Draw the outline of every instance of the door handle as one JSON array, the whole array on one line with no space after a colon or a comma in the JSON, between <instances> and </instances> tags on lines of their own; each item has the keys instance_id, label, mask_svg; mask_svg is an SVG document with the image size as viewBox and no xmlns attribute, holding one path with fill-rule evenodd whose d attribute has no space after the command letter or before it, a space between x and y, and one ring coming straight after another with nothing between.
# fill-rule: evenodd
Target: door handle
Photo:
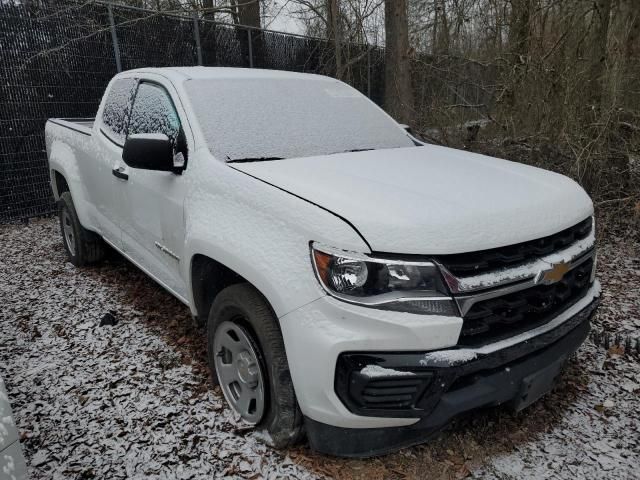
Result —
<instances>
[{"instance_id":1,"label":"door handle","mask_svg":"<svg viewBox=\"0 0 640 480\"><path fill-rule=\"evenodd\" d=\"M125 173L123 167L120 167L112 169L112 174L116 177L123 180L128 180L129 177L127 173Z\"/></svg>"}]
</instances>

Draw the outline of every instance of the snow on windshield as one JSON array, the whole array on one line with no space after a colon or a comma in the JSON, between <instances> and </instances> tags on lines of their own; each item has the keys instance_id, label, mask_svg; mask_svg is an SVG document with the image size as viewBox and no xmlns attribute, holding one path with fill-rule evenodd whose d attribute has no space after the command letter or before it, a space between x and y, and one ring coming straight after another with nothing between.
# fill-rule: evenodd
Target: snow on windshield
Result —
<instances>
[{"instance_id":1,"label":"snow on windshield","mask_svg":"<svg viewBox=\"0 0 640 480\"><path fill-rule=\"evenodd\" d=\"M199 79L187 81L185 85L187 93L203 132L211 154L224 161L252 158L285 158L304 157L365 149L381 149L414 146L412 142L390 117L364 96L344 83L324 77L308 77L304 78L249 78Z\"/></svg>"}]
</instances>

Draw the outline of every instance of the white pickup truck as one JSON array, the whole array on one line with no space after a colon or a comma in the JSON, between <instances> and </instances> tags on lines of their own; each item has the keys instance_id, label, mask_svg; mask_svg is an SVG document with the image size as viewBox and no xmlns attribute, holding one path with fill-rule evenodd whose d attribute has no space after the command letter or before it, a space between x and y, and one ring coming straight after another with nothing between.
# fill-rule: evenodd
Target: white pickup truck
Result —
<instances>
[{"instance_id":1,"label":"white pickup truck","mask_svg":"<svg viewBox=\"0 0 640 480\"><path fill-rule=\"evenodd\" d=\"M601 289L595 273L595 243L592 201L578 185L566 177L529 166L420 142L363 95L344 83L322 76L263 70L192 67L143 69L119 73L109 84L95 119L50 119L45 126L52 189L57 200L64 246L73 265L81 266L102 259L105 241L188 306L194 317L207 323L209 365L230 406L278 448L293 444L304 432L315 450L340 456L367 456L422 442L461 413L502 403L521 410L549 390L565 362L586 338Z\"/></svg>"}]
</instances>

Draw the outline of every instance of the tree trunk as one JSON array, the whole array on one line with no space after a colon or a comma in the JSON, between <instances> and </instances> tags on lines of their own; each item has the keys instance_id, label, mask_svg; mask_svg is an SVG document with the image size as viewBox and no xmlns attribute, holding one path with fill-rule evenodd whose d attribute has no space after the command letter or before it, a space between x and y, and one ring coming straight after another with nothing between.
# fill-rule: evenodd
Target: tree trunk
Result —
<instances>
[{"instance_id":1,"label":"tree trunk","mask_svg":"<svg viewBox=\"0 0 640 480\"><path fill-rule=\"evenodd\" d=\"M336 78L343 79L342 42L342 36L340 18L340 12L338 0L327 0L327 37L334 46L336 71Z\"/></svg>"},{"instance_id":2,"label":"tree trunk","mask_svg":"<svg viewBox=\"0 0 640 480\"><path fill-rule=\"evenodd\" d=\"M238 22L240 25L249 26L257 28L261 28L260 5L259 0L235 0L235 5L237 13Z\"/></svg>"},{"instance_id":3,"label":"tree trunk","mask_svg":"<svg viewBox=\"0 0 640 480\"><path fill-rule=\"evenodd\" d=\"M447 15L446 6L445 0L441 0L438 5L436 10L440 19L439 24L437 31L436 44L435 52L438 54L447 54L449 50L449 23Z\"/></svg>"},{"instance_id":4,"label":"tree trunk","mask_svg":"<svg viewBox=\"0 0 640 480\"><path fill-rule=\"evenodd\" d=\"M254 29L261 28L260 4L258 0L234 0L234 22L239 25L256 28L252 29L236 28L236 34L240 44L242 55L246 62L247 66L263 67L265 62L263 45L262 32ZM249 35L248 30L250 30L251 42L251 46L249 43Z\"/></svg>"},{"instance_id":5,"label":"tree trunk","mask_svg":"<svg viewBox=\"0 0 640 480\"><path fill-rule=\"evenodd\" d=\"M605 87L604 82L604 76L606 69L608 33L609 29L611 9L611 0L595 0L592 14L590 40L589 45L589 63L588 92L591 103L598 108L601 104Z\"/></svg>"},{"instance_id":6,"label":"tree trunk","mask_svg":"<svg viewBox=\"0 0 640 480\"><path fill-rule=\"evenodd\" d=\"M203 18L214 21L215 19L215 13L213 9L214 7L214 1L212 0L202 0L202 7L204 11Z\"/></svg>"},{"instance_id":7,"label":"tree trunk","mask_svg":"<svg viewBox=\"0 0 640 480\"><path fill-rule=\"evenodd\" d=\"M407 0L385 0L385 38L386 42L385 49L385 110L400 123L408 123L412 121L414 111L413 94L411 79L411 67L409 53L409 46L407 12Z\"/></svg>"},{"instance_id":8,"label":"tree trunk","mask_svg":"<svg viewBox=\"0 0 640 480\"><path fill-rule=\"evenodd\" d=\"M625 16L627 20L626 37L624 51L625 57L628 61L633 59L637 60L640 53L640 47L639 43L640 37L640 3L636 0L622 0L622 9L623 19Z\"/></svg>"},{"instance_id":9,"label":"tree trunk","mask_svg":"<svg viewBox=\"0 0 640 480\"><path fill-rule=\"evenodd\" d=\"M502 53L502 24L504 20L500 6L495 1L494 5L495 13L494 17L495 27L495 33L493 45L494 51L494 55L497 56Z\"/></svg>"},{"instance_id":10,"label":"tree trunk","mask_svg":"<svg viewBox=\"0 0 640 480\"><path fill-rule=\"evenodd\" d=\"M438 0L433 0L434 15L434 19L432 35L432 54L437 54L438 35L439 13L439 9Z\"/></svg>"},{"instance_id":11,"label":"tree trunk","mask_svg":"<svg viewBox=\"0 0 640 480\"><path fill-rule=\"evenodd\" d=\"M627 105L638 105L640 96L636 87L638 78L640 78L640 1L636 0L621 0L619 4L618 19L617 25L612 25L611 28L615 31L614 35L620 36L622 40L622 44L620 48L622 55L621 61L623 70L622 86L621 90L625 93Z\"/></svg>"},{"instance_id":12,"label":"tree trunk","mask_svg":"<svg viewBox=\"0 0 640 480\"><path fill-rule=\"evenodd\" d=\"M509 46L510 52L516 57L513 62L519 62L521 57L527 57L529 53L529 38L531 17L533 6L531 0L513 0L512 4L509 34Z\"/></svg>"}]
</instances>

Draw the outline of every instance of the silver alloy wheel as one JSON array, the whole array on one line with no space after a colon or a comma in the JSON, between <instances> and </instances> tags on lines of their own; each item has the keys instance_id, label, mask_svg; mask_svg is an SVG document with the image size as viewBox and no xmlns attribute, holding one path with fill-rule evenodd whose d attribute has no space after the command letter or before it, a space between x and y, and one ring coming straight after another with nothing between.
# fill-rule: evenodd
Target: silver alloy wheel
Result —
<instances>
[{"instance_id":1,"label":"silver alloy wheel","mask_svg":"<svg viewBox=\"0 0 640 480\"><path fill-rule=\"evenodd\" d=\"M214 335L215 368L219 383L228 402L248 423L255 424L261 420L265 410L264 378L257 351L248 335L242 327L230 321L224 321L217 328Z\"/></svg>"},{"instance_id":2,"label":"silver alloy wheel","mask_svg":"<svg viewBox=\"0 0 640 480\"><path fill-rule=\"evenodd\" d=\"M68 211L65 207L62 212L63 236L67 247L71 255L75 255L75 235L72 220Z\"/></svg>"}]
</instances>

